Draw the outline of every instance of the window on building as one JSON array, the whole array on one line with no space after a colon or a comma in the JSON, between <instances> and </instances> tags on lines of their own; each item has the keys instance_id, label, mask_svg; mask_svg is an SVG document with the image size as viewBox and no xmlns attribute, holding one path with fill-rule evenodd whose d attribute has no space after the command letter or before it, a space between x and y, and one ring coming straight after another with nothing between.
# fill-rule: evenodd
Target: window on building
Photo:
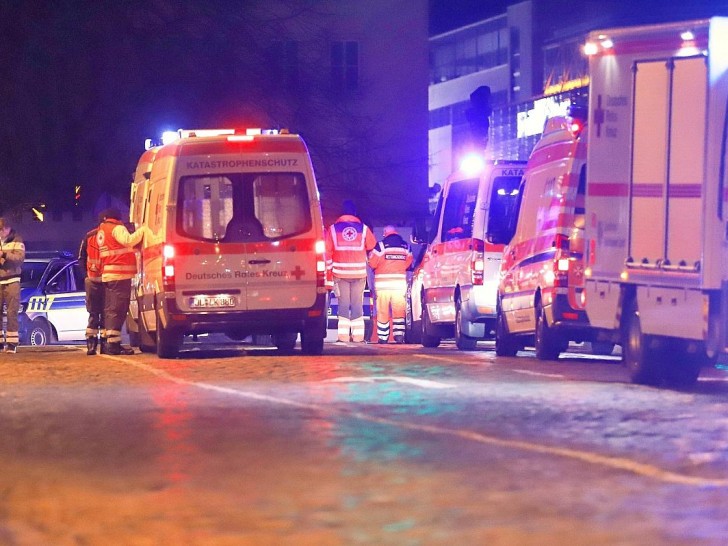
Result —
<instances>
[{"instance_id":1,"label":"window on building","mask_svg":"<svg viewBox=\"0 0 728 546\"><path fill-rule=\"evenodd\" d=\"M342 41L333 43L331 49L331 71L332 83L335 88L343 90L353 90L357 88L359 84L359 43L355 41Z\"/></svg>"}]
</instances>

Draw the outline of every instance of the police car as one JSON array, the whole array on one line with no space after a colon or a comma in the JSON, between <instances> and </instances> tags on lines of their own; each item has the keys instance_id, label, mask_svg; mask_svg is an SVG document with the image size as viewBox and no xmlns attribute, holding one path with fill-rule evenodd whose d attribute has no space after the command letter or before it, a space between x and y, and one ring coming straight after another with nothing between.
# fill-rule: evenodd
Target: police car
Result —
<instances>
[{"instance_id":1,"label":"police car","mask_svg":"<svg viewBox=\"0 0 728 546\"><path fill-rule=\"evenodd\" d=\"M54 252L40 252L28 251L21 271L21 306L19 318L20 345L30 345L41 346L57 341L84 341L88 316L85 305L84 273L75 256L68 251Z\"/></svg>"}]
</instances>

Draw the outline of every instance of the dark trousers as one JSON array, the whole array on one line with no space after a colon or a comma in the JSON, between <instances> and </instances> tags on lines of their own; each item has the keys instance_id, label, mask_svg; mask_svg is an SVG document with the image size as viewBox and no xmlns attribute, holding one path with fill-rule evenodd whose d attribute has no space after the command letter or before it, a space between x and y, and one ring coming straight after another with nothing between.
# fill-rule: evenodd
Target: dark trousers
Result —
<instances>
[{"instance_id":1,"label":"dark trousers","mask_svg":"<svg viewBox=\"0 0 728 546\"><path fill-rule=\"evenodd\" d=\"M107 341L111 344L116 343L121 343L121 329L124 323L129 307L131 296L131 279L125 279L123 280L104 282L104 306L103 323L105 328Z\"/></svg>"},{"instance_id":2,"label":"dark trousers","mask_svg":"<svg viewBox=\"0 0 728 546\"><path fill-rule=\"evenodd\" d=\"M85 295L86 308L89 315L86 331L86 339L98 337L100 330L104 338L103 329L104 297L104 288L103 283L99 280L92 280L89 276L85 280L85 287L86 297Z\"/></svg>"}]
</instances>

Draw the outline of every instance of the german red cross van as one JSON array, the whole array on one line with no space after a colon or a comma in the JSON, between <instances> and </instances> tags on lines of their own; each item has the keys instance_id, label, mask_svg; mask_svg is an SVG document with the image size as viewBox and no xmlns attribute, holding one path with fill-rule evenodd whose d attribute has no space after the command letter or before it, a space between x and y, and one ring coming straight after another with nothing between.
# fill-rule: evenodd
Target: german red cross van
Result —
<instances>
[{"instance_id":1,"label":"german red cross van","mask_svg":"<svg viewBox=\"0 0 728 546\"><path fill-rule=\"evenodd\" d=\"M143 351L156 351L160 357L175 357L186 334L221 332L236 340L257 334L271 335L279 350L292 351L300 334L304 354L321 354L326 333L326 289L323 230L318 191L307 147L299 135L262 131L207 130L179 131L175 140L142 155L132 193L131 220L150 229L143 243L135 294L140 345Z\"/></svg>"},{"instance_id":2,"label":"german red cross van","mask_svg":"<svg viewBox=\"0 0 728 546\"><path fill-rule=\"evenodd\" d=\"M478 340L491 338L495 326L498 271L504 244L492 242L506 226L513 211L525 162L509 161L485 162L478 154L466 157L460 169L449 176L445 183L435 214L433 228L428 239L426 251L412 278L408 306L410 316L408 338L419 341L426 347L438 346L442 338L454 337L460 350L474 350Z\"/></svg>"}]
</instances>

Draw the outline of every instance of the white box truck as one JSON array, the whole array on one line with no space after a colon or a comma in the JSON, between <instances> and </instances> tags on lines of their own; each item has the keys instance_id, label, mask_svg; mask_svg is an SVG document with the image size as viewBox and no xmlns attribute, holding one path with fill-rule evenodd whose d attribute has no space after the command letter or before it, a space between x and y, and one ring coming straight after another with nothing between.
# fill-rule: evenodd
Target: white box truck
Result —
<instances>
[{"instance_id":1,"label":"white box truck","mask_svg":"<svg viewBox=\"0 0 728 546\"><path fill-rule=\"evenodd\" d=\"M689 385L697 379L701 367L713 361L726 348L728 320L728 154L728 18L713 18L706 20L594 31L584 49L589 56L590 86L587 160L585 306L591 326L623 346L624 360L635 383Z\"/></svg>"}]
</instances>

